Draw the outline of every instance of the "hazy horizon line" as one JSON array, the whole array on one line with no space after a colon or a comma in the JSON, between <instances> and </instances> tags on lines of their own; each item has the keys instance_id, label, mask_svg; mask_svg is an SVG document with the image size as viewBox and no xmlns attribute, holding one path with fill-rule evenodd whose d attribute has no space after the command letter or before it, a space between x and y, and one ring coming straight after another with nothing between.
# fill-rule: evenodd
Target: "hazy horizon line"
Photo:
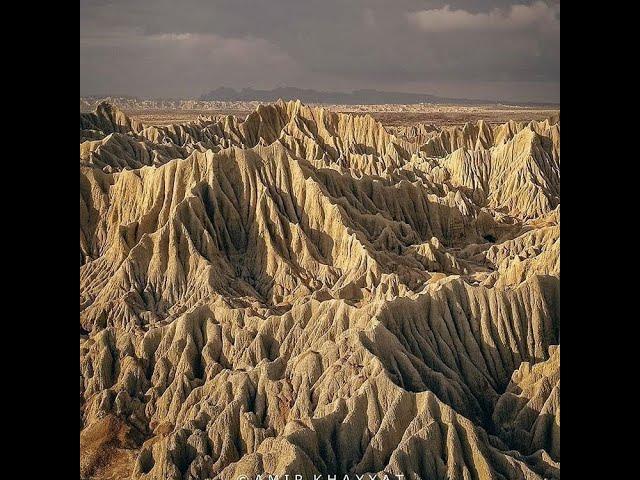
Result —
<instances>
[{"instance_id":1,"label":"hazy horizon line","mask_svg":"<svg viewBox=\"0 0 640 480\"><path fill-rule=\"evenodd\" d=\"M537 105L560 106L560 101L513 100L459 97L442 96L432 93L414 92L407 92L395 90L381 90L373 88L363 88L348 90L323 90L294 86L278 86L270 89L247 86L237 88L221 85L199 95L185 96L147 96L124 93L102 93L80 94L80 98L94 98L115 97L154 101L168 100L173 101L183 100L200 101L221 101L252 102L277 101L277 99L271 100L257 99L227 100L203 99L203 97L219 90L231 90L239 94L245 91L252 91L266 93L287 89L299 90L328 95L352 95L363 92L374 92L380 94L395 95L420 96L428 97L440 101L410 102L375 102L369 104L408 104L431 103L444 103L444 101L465 101L478 103L482 102L488 104L503 104L512 106L521 105ZM304 103L331 104L331 102L305 102L300 99ZM285 100L296 100L300 98L281 98Z\"/></svg>"}]
</instances>

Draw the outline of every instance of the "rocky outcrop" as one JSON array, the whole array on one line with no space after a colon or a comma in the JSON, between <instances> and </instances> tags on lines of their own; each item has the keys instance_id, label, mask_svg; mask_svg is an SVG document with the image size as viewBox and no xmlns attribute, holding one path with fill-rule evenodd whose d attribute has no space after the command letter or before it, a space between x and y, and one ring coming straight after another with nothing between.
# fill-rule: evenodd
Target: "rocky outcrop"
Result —
<instances>
[{"instance_id":1,"label":"rocky outcrop","mask_svg":"<svg viewBox=\"0 0 640 480\"><path fill-rule=\"evenodd\" d=\"M204 118L186 125L145 126L105 103L92 114L81 114L80 177L80 365L81 475L85 478L187 479L228 478L261 474L401 475L426 479L559 478L559 123L535 122L494 127L483 124L437 133L420 130L395 135L370 117L334 113L292 102L261 106L243 120L232 116Z\"/></svg>"}]
</instances>

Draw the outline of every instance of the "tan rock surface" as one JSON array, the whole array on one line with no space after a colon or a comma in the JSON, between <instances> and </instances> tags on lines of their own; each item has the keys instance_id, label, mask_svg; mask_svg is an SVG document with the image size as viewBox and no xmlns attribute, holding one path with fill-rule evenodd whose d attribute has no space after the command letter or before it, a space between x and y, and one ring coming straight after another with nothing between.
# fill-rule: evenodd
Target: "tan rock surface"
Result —
<instances>
[{"instance_id":1,"label":"tan rock surface","mask_svg":"<svg viewBox=\"0 0 640 480\"><path fill-rule=\"evenodd\" d=\"M244 120L230 116L212 117L181 125L146 126L106 103L80 116L80 356L81 474L83 478L190 479L234 479L241 475L374 474L426 479L524 479L559 478L559 308L560 120L491 126L483 122L447 129L424 126L392 132L370 117L341 114L292 102L260 106Z\"/></svg>"}]
</instances>

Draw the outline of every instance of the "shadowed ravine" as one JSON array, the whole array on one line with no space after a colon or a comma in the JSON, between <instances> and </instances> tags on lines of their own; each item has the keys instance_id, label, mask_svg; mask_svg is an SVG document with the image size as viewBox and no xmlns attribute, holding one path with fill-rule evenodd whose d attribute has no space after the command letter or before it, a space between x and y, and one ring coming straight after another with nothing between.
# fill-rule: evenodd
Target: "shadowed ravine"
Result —
<instances>
[{"instance_id":1,"label":"shadowed ravine","mask_svg":"<svg viewBox=\"0 0 640 480\"><path fill-rule=\"evenodd\" d=\"M495 125L480 122L459 127L384 127L369 116L348 115L281 101L260 107L244 119L223 115L180 125L146 126L106 103L80 116L80 413L81 477L185 480L285 475L402 475L409 479L536 479L560 477L560 119Z\"/></svg>"}]
</instances>

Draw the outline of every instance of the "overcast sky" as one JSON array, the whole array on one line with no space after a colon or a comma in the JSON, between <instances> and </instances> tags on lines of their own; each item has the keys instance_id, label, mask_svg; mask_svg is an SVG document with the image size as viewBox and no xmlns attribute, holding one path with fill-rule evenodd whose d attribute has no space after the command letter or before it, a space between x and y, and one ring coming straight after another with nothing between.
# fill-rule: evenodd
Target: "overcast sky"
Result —
<instances>
[{"instance_id":1,"label":"overcast sky","mask_svg":"<svg viewBox=\"0 0 640 480\"><path fill-rule=\"evenodd\" d=\"M289 86L322 90L349 91L362 88L436 94L449 97L559 102L560 64L560 1L513 2L486 0L465 1L365 0L81 0L80 31L80 65L81 95L100 94L123 94L147 97L196 97L219 86L266 88Z\"/></svg>"}]
</instances>

